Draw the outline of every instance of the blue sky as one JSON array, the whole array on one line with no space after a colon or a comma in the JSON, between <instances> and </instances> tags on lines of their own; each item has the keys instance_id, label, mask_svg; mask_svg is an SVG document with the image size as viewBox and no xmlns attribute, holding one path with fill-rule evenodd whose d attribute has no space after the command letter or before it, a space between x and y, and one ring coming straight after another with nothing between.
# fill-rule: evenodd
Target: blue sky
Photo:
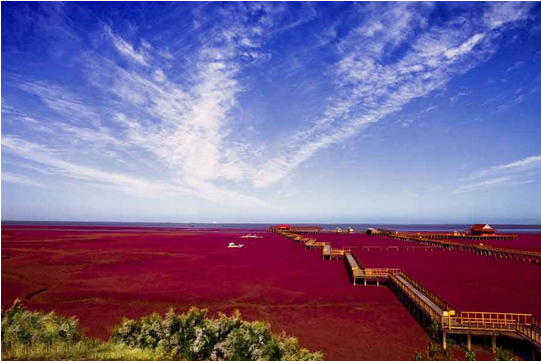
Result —
<instances>
[{"instance_id":1,"label":"blue sky","mask_svg":"<svg viewBox=\"0 0 541 361\"><path fill-rule=\"evenodd\" d=\"M541 218L541 3L252 3L40 3L2 2L2 220L74 220L198 222L538 222Z\"/></svg>"}]
</instances>

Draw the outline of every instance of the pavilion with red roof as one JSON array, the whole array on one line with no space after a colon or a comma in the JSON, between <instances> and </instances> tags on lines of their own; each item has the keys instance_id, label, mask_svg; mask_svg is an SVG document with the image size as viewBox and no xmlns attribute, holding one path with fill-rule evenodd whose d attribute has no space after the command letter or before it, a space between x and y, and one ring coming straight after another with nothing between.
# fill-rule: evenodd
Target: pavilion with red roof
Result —
<instances>
[{"instance_id":1,"label":"pavilion with red roof","mask_svg":"<svg viewBox=\"0 0 541 361\"><path fill-rule=\"evenodd\" d=\"M490 226L491 225L485 224L475 224L471 227L470 231L471 235L494 235L495 233L495 229Z\"/></svg>"}]
</instances>

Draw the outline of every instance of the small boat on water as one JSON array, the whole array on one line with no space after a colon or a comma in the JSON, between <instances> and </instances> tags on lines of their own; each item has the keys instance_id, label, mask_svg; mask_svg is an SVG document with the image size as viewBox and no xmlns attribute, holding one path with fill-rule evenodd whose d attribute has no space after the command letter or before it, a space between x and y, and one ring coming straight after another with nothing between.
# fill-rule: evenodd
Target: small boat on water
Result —
<instances>
[{"instance_id":1,"label":"small boat on water","mask_svg":"<svg viewBox=\"0 0 541 361\"><path fill-rule=\"evenodd\" d=\"M259 239L264 237L254 234L248 234L246 235L240 236L240 238L254 238Z\"/></svg>"},{"instance_id":2,"label":"small boat on water","mask_svg":"<svg viewBox=\"0 0 541 361\"><path fill-rule=\"evenodd\" d=\"M234 242L230 242L232 243L229 243L228 248L241 248L245 245L241 244L235 244Z\"/></svg>"}]
</instances>

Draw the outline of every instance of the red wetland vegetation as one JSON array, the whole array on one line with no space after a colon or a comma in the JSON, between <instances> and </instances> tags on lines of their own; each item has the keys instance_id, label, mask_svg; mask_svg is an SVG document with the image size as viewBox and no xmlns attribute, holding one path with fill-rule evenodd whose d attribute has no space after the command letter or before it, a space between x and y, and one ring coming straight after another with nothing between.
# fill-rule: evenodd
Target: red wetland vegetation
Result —
<instances>
[{"instance_id":1,"label":"red wetland vegetation","mask_svg":"<svg viewBox=\"0 0 541 361\"><path fill-rule=\"evenodd\" d=\"M314 351L322 351L328 360L412 360L416 351L425 349L429 340L426 333L387 287L353 287L349 281L343 261L322 261L320 250L309 250L279 235L260 232L262 239L238 239L243 234L254 230L206 229L179 229L116 227L2 226L2 308L8 307L19 297L32 310L56 310L59 314L78 317L88 336L106 339L112 326L119 323L123 317L136 318L155 311L163 313L170 307L182 313L192 306L208 308L211 313L223 312L227 314L238 308L246 320L264 320L270 323L274 331L283 331L298 338L302 346ZM475 310L541 313L541 267L516 261L495 259L459 251L425 250L405 251L411 244L382 237L356 235L317 235L321 240L330 241L335 249L349 245L366 267L397 267L403 269L460 309ZM354 247L379 245L399 246L399 250L363 250ZM244 243L241 249L227 249L228 242ZM489 359L488 353L479 349L481 360Z\"/></svg>"}]
</instances>

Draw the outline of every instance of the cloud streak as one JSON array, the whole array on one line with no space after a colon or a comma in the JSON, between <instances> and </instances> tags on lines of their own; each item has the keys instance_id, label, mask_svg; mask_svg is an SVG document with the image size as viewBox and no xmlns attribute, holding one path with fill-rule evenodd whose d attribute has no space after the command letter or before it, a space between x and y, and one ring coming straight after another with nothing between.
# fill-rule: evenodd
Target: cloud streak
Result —
<instances>
[{"instance_id":1,"label":"cloud streak","mask_svg":"<svg viewBox=\"0 0 541 361\"><path fill-rule=\"evenodd\" d=\"M255 176L252 183L255 187L266 187L280 181L302 163L322 149L355 135L375 123L394 113L413 100L427 95L435 90L440 89L455 76L466 72L488 59L496 49L497 28L505 24L524 19L529 12L520 6L512 6L513 16L505 16L499 5L491 5L484 19L488 26L473 20L459 19L461 24L454 23L438 26L425 30L424 13L431 10L429 5L400 3L369 13L363 24L353 31L341 44L342 58L333 70L338 95L328 98L329 105L322 116L309 128L295 132L286 143L289 144L284 153L267 162ZM390 62L386 55L401 46L405 46L406 41L411 44L405 54L395 62ZM420 35L414 35L421 30Z\"/></svg>"},{"instance_id":2,"label":"cloud streak","mask_svg":"<svg viewBox=\"0 0 541 361\"><path fill-rule=\"evenodd\" d=\"M58 85L49 84L41 81L26 81L19 85L21 89L38 96L48 107L57 113L65 117L66 120L75 123L80 123L81 117L90 123L96 125L100 123L99 115L91 108L86 105L83 99L73 94L66 89Z\"/></svg>"},{"instance_id":3,"label":"cloud streak","mask_svg":"<svg viewBox=\"0 0 541 361\"><path fill-rule=\"evenodd\" d=\"M490 167L474 173L469 177L470 183L456 189L453 193L456 194L466 193L480 190L505 184L510 185L522 185L526 183L531 183L536 180L531 178L541 170L541 155L537 156L530 156L514 162Z\"/></svg>"},{"instance_id":4,"label":"cloud streak","mask_svg":"<svg viewBox=\"0 0 541 361\"><path fill-rule=\"evenodd\" d=\"M134 47L129 43L119 36L115 35L112 30L109 26L105 26L104 30L111 40L113 44L119 53L141 65L145 66L149 66L149 65L145 58L148 58L149 55L143 50L149 47L150 44L144 42L142 47L139 51L136 51ZM143 46L146 44L148 44L147 46Z\"/></svg>"},{"instance_id":5,"label":"cloud streak","mask_svg":"<svg viewBox=\"0 0 541 361\"><path fill-rule=\"evenodd\" d=\"M484 190L484 189L497 186L511 182L512 178L510 177L496 177L498 178L489 179L484 181L472 183L458 188L452 193L457 194L468 193L472 192Z\"/></svg>"},{"instance_id":6,"label":"cloud streak","mask_svg":"<svg viewBox=\"0 0 541 361\"><path fill-rule=\"evenodd\" d=\"M503 174L513 174L524 173L524 172L541 170L541 155L536 156L530 156L517 161L506 164L495 166L485 169L473 174L470 179L477 179L485 177Z\"/></svg>"},{"instance_id":7,"label":"cloud streak","mask_svg":"<svg viewBox=\"0 0 541 361\"><path fill-rule=\"evenodd\" d=\"M48 186L44 184L29 177L22 175L3 171L1 176L1 180L7 182L24 185L34 187L43 188L47 188Z\"/></svg>"},{"instance_id":8,"label":"cloud streak","mask_svg":"<svg viewBox=\"0 0 541 361\"><path fill-rule=\"evenodd\" d=\"M130 195L141 197L151 197L163 192L168 186L154 181L150 181L112 172L106 172L89 167L62 160L60 151L15 137L11 136L2 136L2 147L4 151L36 163L47 166L57 174L67 177L86 181L94 184L111 186L115 189Z\"/></svg>"}]
</instances>

